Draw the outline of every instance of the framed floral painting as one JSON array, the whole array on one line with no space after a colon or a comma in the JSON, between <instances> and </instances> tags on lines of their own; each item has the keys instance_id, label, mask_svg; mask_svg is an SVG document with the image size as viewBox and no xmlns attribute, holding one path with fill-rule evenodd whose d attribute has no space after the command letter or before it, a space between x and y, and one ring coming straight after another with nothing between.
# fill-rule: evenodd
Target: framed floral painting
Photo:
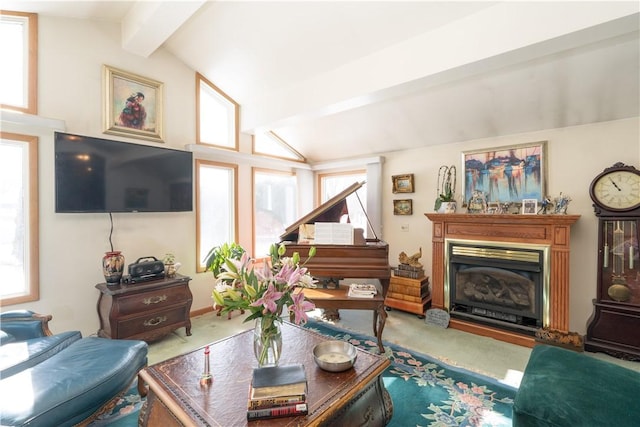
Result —
<instances>
[{"instance_id":1,"label":"framed floral painting","mask_svg":"<svg viewBox=\"0 0 640 427\"><path fill-rule=\"evenodd\" d=\"M164 138L163 129L163 83L108 66L103 65L103 99L104 133L155 141L162 142Z\"/></svg>"},{"instance_id":2,"label":"framed floral painting","mask_svg":"<svg viewBox=\"0 0 640 427\"><path fill-rule=\"evenodd\" d=\"M412 215L412 199L403 199L401 200L395 200L393 201L394 205L394 215Z\"/></svg>"},{"instance_id":3,"label":"framed floral painting","mask_svg":"<svg viewBox=\"0 0 640 427\"><path fill-rule=\"evenodd\" d=\"M510 203L519 203L524 199L543 200L546 195L546 141L525 144L462 152L463 177L463 193L465 202L469 202L475 192L482 192L485 196L487 202Z\"/></svg>"},{"instance_id":4,"label":"framed floral painting","mask_svg":"<svg viewBox=\"0 0 640 427\"><path fill-rule=\"evenodd\" d=\"M392 176L393 190L392 188L393 193L414 193L414 174L406 174L404 175L396 175Z\"/></svg>"}]
</instances>

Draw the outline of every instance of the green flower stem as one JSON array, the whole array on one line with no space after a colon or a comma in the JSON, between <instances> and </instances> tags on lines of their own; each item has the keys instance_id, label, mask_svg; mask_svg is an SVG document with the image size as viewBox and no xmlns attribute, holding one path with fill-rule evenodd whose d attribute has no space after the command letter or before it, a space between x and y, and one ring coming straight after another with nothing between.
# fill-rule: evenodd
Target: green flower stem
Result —
<instances>
[{"instance_id":1,"label":"green flower stem","mask_svg":"<svg viewBox=\"0 0 640 427\"><path fill-rule=\"evenodd\" d=\"M279 349L276 340L278 333L278 328L275 323L276 319L271 316L263 316L260 325L261 331L260 338L261 346L260 353L258 356L258 361L260 366L265 365L268 361L269 351L272 347L274 354L274 359L279 360Z\"/></svg>"}]
</instances>

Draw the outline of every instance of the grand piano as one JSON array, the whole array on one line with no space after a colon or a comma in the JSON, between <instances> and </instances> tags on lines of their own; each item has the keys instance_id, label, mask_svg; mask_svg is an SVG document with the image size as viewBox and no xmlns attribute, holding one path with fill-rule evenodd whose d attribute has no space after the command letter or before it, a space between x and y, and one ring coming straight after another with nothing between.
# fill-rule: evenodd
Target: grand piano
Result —
<instances>
[{"instance_id":1,"label":"grand piano","mask_svg":"<svg viewBox=\"0 0 640 427\"><path fill-rule=\"evenodd\" d=\"M346 201L347 197L361 188L364 182L353 184L287 228L280 237L286 248L285 256L292 256L294 252L298 252L303 262L308 258L309 251L312 246L316 248L316 254L305 265L313 277L319 281L317 290L305 289L305 295L319 307L325 309L325 317L339 317L337 309L369 309L374 311L373 330L378 339L378 348L384 353L381 337L387 315L384 308L384 299L389 288L391 273L388 255L388 244L376 238L363 238L364 230L355 230L354 244L321 244L300 242L300 227L305 225L325 222L336 223L349 214ZM345 287L339 288L339 282L344 279L378 279L382 289L376 297L369 299L347 297Z\"/></svg>"}]
</instances>

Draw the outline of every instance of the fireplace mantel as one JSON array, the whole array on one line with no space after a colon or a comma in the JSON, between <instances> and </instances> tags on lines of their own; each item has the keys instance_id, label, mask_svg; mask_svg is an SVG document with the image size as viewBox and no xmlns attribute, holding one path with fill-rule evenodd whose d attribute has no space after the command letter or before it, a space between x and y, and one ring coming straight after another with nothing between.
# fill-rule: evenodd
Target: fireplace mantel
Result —
<instances>
[{"instance_id":1,"label":"fireplace mantel","mask_svg":"<svg viewBox=\"0 0 640 427\"><path fill-rule=\"evenodd\" d=\"M445 238L489 241L494 242L532 243L543 245L549 245L551 249L550 274L550 328L568 332L569 328L569 276L570 228L580 217L580 215L547 215L451 214L425 213L426 217L432 222L432 269L431 273L432 291L432 307L445 309L444 281L445 275ZM451 319L450 327L522 345L533 346L535 338L458 319Z\"/></svg>"}]
</instances>

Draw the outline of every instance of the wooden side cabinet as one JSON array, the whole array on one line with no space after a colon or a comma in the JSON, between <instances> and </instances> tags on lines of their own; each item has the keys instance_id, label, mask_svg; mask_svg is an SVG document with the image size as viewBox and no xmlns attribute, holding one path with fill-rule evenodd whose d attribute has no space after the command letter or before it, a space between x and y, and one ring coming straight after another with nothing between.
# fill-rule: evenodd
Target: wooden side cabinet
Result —
<instances>
[{"instance_id":1,"label":"wooden side cabinet","mask_svg":"<svg viewBox=\"0 0 640 427\"><path fill-rule=\"evenodd\" d=\"M430 305L431 301L431 295L429 289L429 278L425 276L415 279L404 277L392 276L390 280L390 287L385 300L386 309L395 308L404 311L417 314L419 318L424 318L426 307Z\"/></svg>"},{"instance_id":2,"label":"wooden side cabinet","mask_svg":"<svg viewBox=\"0 0 640 427\"><path fill-rule=\"evenodd\" d=\"M160 339L180 327L185 327L187 335L191 335L190 309L192 304L192 296L189 286L190 277L176 275L175 277L134 284L109 285L101 283L95 286L100 292L97 307L100 323L98 336L115 339L138 339L150 342Z\"/></svg>"}]
</instances>

